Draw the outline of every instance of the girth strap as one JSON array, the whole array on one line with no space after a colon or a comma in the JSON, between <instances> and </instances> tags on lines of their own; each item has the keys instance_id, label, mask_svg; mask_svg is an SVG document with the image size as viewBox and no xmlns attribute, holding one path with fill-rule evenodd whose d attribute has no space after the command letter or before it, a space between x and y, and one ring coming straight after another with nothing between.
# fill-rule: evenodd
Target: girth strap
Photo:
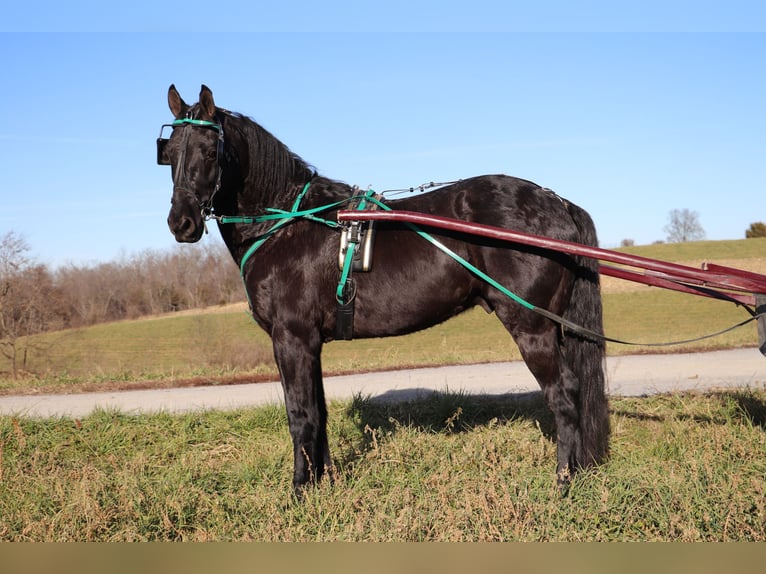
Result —
<instances>
[{"instance_id":1,"label":"girth strap","mask_svg":"<svg viewBox=\"0 0 766 574\"><path fill-rule=\"evenodd\" d=\"M351 340L353 336L354 316L354 303L356 292L352 276L354 257L361 240L359 233L351 233L348 239L340 279L336 291L336 298L338 305L336 312L335 339ZM370 201L376 204L381 203L373 198L375 191L367 190L356 205L355 210L360 211L364 210Z\"/></svg>"}]
</instances>

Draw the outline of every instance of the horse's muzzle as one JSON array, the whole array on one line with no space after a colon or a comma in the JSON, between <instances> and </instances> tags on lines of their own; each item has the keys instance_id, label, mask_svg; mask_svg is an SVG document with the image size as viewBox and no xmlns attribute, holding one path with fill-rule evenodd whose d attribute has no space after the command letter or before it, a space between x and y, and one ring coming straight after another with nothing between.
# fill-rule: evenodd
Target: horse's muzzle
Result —
<instances>
[{"instance_id":1,"label":"horse's muzzle","mask_svg":"<svg viewBox=\"0 0 766 574\"><path fill-rule=\"evenodd\" d=\"M168 218L168 225L177 242L182 243L193 243L199 241L203 234L204 224L197 224L191 217L183 216L177 219Z\"/></svg>"},{"instance_id":2,"label":"horse's muzzle","mask_svg":"<svg viewBox=\"0 0 766 574\"><path fill-rule=\"evenodd\" d=\"M196 204L192 205L186 201L178 201L174 198L167 220L170 231L172 232L177 242L182 243L193 243L200 240L204 231L204 221L201 212Z\"/></svg>"}]
</instances>

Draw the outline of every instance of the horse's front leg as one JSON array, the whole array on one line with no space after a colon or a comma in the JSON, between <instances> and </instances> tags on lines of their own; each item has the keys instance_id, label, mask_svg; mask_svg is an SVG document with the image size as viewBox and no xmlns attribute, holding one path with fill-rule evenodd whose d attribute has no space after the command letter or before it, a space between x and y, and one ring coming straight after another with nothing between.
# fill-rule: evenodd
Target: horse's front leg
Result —
<instances>
[{"instance_id":1,"label":"horse's front leg","mask_svg":"<svg viewBox=\"0 0 766 574\"><path fill-rule=\"evenodd\" d=\"M300 497L302 489L305 485L319 481L325 472L332 467L327 436L327 412L324 394L320 359L322 344L318 332L314 330L298 333L285 327L274 328L272 335L275 357L280 373L284 393L290 433L292 438L294 451L294 471L293 484L296 494Z\"/></svg>"}]
</instances>

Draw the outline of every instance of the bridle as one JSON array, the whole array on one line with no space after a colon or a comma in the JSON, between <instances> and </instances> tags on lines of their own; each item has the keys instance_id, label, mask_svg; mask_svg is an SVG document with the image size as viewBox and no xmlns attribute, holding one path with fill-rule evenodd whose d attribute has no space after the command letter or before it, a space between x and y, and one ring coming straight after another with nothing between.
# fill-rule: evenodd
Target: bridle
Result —
<instances>
[{"instance_id":1,"label":"bridle","mask_svg":"<svg viewBox=\"0 0 766 574\"><path fill-rule=\"evenodd\" d=\"M201 201L195 196L204 219L209 219L213 211L213 201L221 186L224 160L229 157L225 150L224 132L222 122L215 122L190 118L190 111L186 118L177 119L170 124L162 124L160 134L157 140L157 164L162 165L172 165L164 157L164 150L170 138L163 138L164 129L168 127L174 128L190 126L216 130L218 135L216 151L217 176L213 192L207 201ZM190 130L183 129L180 146L181 151L174 180L174 188L183 190L193 195L186 179L185 168L185 157L187 150Z\"/></svg>"}]
</instances>

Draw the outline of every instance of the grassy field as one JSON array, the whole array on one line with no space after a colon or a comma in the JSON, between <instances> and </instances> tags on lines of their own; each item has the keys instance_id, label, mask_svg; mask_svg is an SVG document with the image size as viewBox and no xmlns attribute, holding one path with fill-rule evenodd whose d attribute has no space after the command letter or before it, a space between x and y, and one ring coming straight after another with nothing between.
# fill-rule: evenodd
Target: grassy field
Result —
<instances>
[{"instance_id":1,"label":"grassy field","mask_svg":"<svg viewBox=\"0 0 766 574\"><path fill-rule=\"evenodd\" d=\"M329 434L335 463L334 480L308 492L300 505L291 496L292 451L282 406L182 415L131 416L102 411L80 420L0 417L0 541L137 541L141 540L378 541L766 541L766 390L745 389L725 392L612 399L610 410L612 429L610 461L597 470L578 476L564 497L554 488L555 446L553 421L539 395L497 399L440 393L410 403L382 404L365 397L330 404ZM69 391L168 384L208 383L276 377L268 340L241 309L148 319L51 334L36 339L30 357L30 373L19 379L2 378L2 392ZM404 337L331 343L322 356L326 373L420 365L518 359L517 350L496 319L477 309L429 330ZM604 283L605 329L610 336L641 341L689 339L730 325L747 316L733 305L642 287ZM762 272L766 239L683 247L689 260L711 259ZM709 341L680 347L685 350L756 345L754 325ZM646 352L649 348L609 345L609 353ZM668 252L649 256L682 260Z\"/></svg>"},{"instance_id":2,"label":"grassy field","mask_svg":"<svg viewBox=\"0 0 766 574\"><path fill-rule=\"evenodd\" d=\"M291 449L283 409L275 407L179 416L164 415L133 417L104 411L81 420L35 420L0 417L0 539L18 541L258 540L279 541L766 541L766 392L742 391L703 395L682 395L613 400L611 410L613 431L611 460L597 470L577 477L565 497L554 486L555 447L552 422L539 396L520 400L437 394L413 403L385 405L364 399L330 404L330 434L335 461L334 481L308 491L302 504L291 499Z\"/></svg>"}]
</instances>

